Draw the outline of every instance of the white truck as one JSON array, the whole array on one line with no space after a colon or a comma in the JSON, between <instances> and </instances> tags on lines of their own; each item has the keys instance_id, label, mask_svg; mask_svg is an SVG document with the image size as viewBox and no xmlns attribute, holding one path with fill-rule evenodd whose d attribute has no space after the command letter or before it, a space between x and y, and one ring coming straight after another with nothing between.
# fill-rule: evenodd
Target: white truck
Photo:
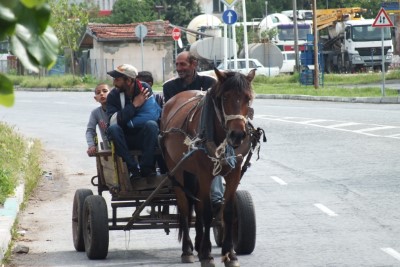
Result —
<instances>
[{"instance_id":1,"label":"white truck","mask_svg":"<svg viewBox=\"0 0 400 267\"><path fill-rule=\"evenodd\" d=\"M363 71L369 69L382 70L382 51L381 28L372 27L374 19L363 19L360 14L365 10L358 8L343 8L341 9L327 9L317 10L317 15L316 17L318 30L327 29L329 34L326 37L319 40L321 45L320 52L323 54L325 71L328 73L337 72L345 72L349 73ZM389 27L383 27L383 34L384 39L383 45L385 72L387 70L392 61L393 47L391 31Z\"/></svg>"},{"instance_id":2,"label":"white truck","mask_svg":"<svg viewBox=\"0 0 400 267\"><path fill-rule=\"evenodd\" d=\"M282 51L283 61L283 65L279 72L292 74L294 72L296 60L295 59L295 44L294 27L295 25L292 20L294 11L290 10L280 12L269 15L261 21L258 28L260 37L263 31L268 31L276 28L276 35L272 38L271 42L275 44ZM312 33L312 24L310 21L310 15L312 17L312 12L308 10L298 10L298 19L297 26L298 32L297 41L299 52L303 51L307 42L307 36Z\"/></svg>"}]
</instances>

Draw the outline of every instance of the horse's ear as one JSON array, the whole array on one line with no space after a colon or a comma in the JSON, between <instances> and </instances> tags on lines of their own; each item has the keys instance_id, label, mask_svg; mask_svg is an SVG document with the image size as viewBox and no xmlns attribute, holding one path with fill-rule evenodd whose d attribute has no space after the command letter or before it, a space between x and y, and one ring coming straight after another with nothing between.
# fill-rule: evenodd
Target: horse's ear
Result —
<instances>
[{"instance_id":1,"label":"horse's ear","mask_svg":"<svg viewBox=\"0 0 400 267\"><path fill-rule=\"evenodd\" d=\"M215 67L214 66L214 71L216 75L218 80L222 82L226 79L226 74Z\"/></svg>"},{"instance_id":2,"label":"horse's ear","mask_svg":"<svg viewBox=\"0 0 400 267\"><path fill-rule=\"evenodd\" d=\"M252 69L246 77L246 79L250 82L254 79L256 71L256 69Z\"/></svg>"}]
</instances>

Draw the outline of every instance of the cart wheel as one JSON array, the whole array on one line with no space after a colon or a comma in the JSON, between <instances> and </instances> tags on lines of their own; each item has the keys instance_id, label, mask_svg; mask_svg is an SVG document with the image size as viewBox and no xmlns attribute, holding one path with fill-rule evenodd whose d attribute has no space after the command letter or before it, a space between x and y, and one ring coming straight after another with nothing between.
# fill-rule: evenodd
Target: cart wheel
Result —
<instances>
[{"instance_id":1,"label":"cart wheel","mask_svg":"<svg viewBox=\"0 0 400 267\"><path fill-rule=\"evenodd\" d=\"M85 251L85 247L84 245L82 225L83 217L83 208L84 202L87 196L93 195L93 194L92 190L88 189L80 189L76 190L73 202L72 221L72 230L74 246L77 252L78 251Z\"/></svg>"},{"instance_id":2,"label":"cart wheel","mask_svg":"<svg viewBox=\"0 0 400 267\"><path fill-rule=\"evenodd\" d=\"M254 207L253 203L252 198L249 192L244 190L236 191L235 211L237 219L234 224L233 237L234 248L237 254L251 254L255 248L256 234L256 220Z\"/></svg>"},{"instance_id":3,"label":"cart wheel","mask_svg":"<svg viewBox=\"0 0 400 267\"><path fill-rule=\"evenodd\" d=\"M107 257L108 252L109 238L108 215L106 203L103 197L98 195L94 195L86 198L83 208L83 232L85 248L88 259L103 259Z\"/></svg>"}]
</instances>

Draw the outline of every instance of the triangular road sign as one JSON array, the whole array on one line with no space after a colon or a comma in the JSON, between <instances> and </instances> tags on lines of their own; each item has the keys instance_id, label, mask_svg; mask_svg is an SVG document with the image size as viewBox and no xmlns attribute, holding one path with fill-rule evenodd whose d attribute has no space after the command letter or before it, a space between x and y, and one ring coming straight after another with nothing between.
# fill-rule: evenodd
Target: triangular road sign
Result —
<instances>
[{"instance_id":1,"label":"triangular road sign","mask_svg":"<svg viewBox=\"0 0 400 267\"><path fill-rule=\"evenodd\" d=\"M381 8L379 12L372 25L372 27L392 27L394 26L390 18L386 12L384 8Z\"/></svg>"},{"instance_id":2,"label":"triangular road sign","mask_svg":"<svg viewBox=\"0 0 400 267\"><path fill-rule=\"evenodd\" d=\"M237 0L221 0L221 2L223 2L226 6L231 7L235 4Z\"/></svg>"}]
</instances>

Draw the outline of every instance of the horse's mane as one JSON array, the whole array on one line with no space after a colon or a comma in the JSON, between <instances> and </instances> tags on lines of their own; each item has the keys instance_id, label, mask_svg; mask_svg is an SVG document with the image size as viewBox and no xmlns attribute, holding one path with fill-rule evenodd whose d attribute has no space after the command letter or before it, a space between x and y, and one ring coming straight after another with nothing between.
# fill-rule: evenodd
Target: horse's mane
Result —
<instances>
[{"instance_id":1,"label":"horse's mane","mask_svg":"<svg viewBox=\"0 0 400 267\"><path fill-rule=\"evenodd\" d=\"M250 101L254 99L254 94L251 83L246 76L238 72L229 71L221 72L222 75L218 79L217 83L213 85L210 92L213 98L220 99L225 92L234 90L241 94L248 95Z\"/></svg>"}]
</instances>

